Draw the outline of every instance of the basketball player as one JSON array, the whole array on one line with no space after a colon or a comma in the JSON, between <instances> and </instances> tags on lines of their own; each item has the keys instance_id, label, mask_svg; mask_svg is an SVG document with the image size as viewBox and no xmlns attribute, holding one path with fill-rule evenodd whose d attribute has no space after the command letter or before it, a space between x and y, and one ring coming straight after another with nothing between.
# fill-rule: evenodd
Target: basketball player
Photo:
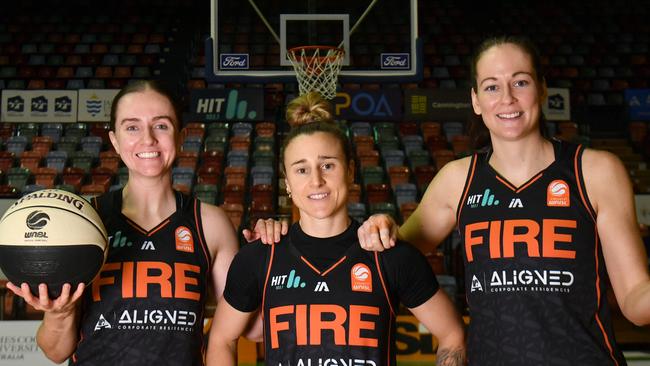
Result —
<instances>
[{"instance_id":1,"label":"basketball player","mask_svg":"<svg viewBox=\"0 0 650 366\"><path fill-rule=\"evenodd\" d=\"M295 125L283 143L281 159L288 192L300 213L300 218L278 245L249 244L244 246L234 260L230 268L223 301L219 303L210 333L207 361L210 366L236 365L236 342L257 309L262 308L264 323L265 360L267 365L325 365L329 364L382 365L395 365L395 317L399 300L405 304L415 315L439 340L438 365L464 365L464 335L461 321L449 299L439 288L431 269L423 255L406 243L398 243L395 250L380 254L365 251L359 245L357 237L358 225L349 216L347 210L348 186L354 179L354 167L347 136L328 118L319 118L319 108L306 101L318 99L303 95L299 101L305 104L302 112L310 123Z\"/></svg>"},{"instance_id":2,"label":"basketball player","mask_svg":"<svg viewBox=\"0 0 650 366\"><path fill-rule=\"evenodd\" d=\"M430 184L417 209L399 229L398 237L414 244L424 251L431 251L457 226L464 255L466 291L470 316L468 360L471 365L623 365L625 361L615 342L606 295L607 281L611 281L616 298L624 315L636 325L650 323L650 284L646 252L641 243L635 213L632 188L625 168L615 155L569 143L546 139L541 132L543 125L541 106L547 92L536 50L528 41L513 37L487 39L479 48L473 61L471 98L474 112L482 117L482 127L487 129L490 144L485 151L447 164L438 173ZM395 224L387 215L377 215L365 222L359 231L359 239L364 249L381 250L393 246Z\"/></svg>"},{"instance_id":3,"label":"basketball player","mask_svg":"<svg viewBox=\"0 0 650 366\"><path fill-rule=\"evenodd\" d=\"M238 248L238 241L231 223L225 213L218 207L202 203L173 189L171 171L179 145L180 111L173 97L160 83L152 81L138 81L128 85L117 94L112 105L111 118L113 129L109 134L111 142L130 172L128 182L124 188L104 195L93 201L109 234L108 258L100 273L88 289L81 285L73 291L65 284L61 297L49 300L44 283L39 288L39 298L33 297L24 283L21 288L7 286L37 309L46 312L37 334L37 342L48 358L59 363L69 358L72 365L203 365L203 313L209 285L213 286L218 297L223 291L227 269Z\"/></svg>"}]
</instances>

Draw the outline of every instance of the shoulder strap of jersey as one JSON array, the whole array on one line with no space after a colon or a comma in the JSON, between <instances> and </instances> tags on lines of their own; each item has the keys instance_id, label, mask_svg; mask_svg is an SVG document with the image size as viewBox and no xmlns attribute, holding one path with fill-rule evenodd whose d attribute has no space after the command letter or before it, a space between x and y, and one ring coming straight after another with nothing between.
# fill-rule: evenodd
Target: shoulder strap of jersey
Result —
<instances>
[{"instance_id":1,"label":"shoulder strap of jersey","mask_svg":"<svg viewBox=\"0 0 650 366\"><path fill-rule=\"evenodd\" d=\"M595 223L596 217L596 213L589 199L586 189L586 187L583 176L582 163L582 156L585 148L581 145L576 145L574 155L572 160L574 168L573 170L575 175L576 182L578 189L581 201L591 217Z\"/></svg>"},{"instance_id":2,"label":"shoulder strap of jersey","mask_svg":"<svg viewBox=\"0 0 650 366\"><path fill-rule=\"evenodd\" d=\"M121 197L122 192L122 188L114 191L108 192L102 195L93 197L91 203L102 219L104 220L106 216L111 214L110 210L114 209L116 202L116 197Z\"/></svg>"},{"instance_id":3,"label":"shoulder strap of jersey","mask_svg":"<svg viewBox=\"0 0 650 366\"><path fill-rule=\"evenodd\" d=\"M475 174L477 162L482 155L488 155L485 153L476 153L471 157L470 165L465 182L462 195L459 200L456 211L456 218L457 226L459 225L463 204L466 200L469 190Z\"/></svg>"},{"instance_id":4,"label":"shoulder strap of jersey","mask_svg":"<svg viewBox=\"0 0 650 366\"><path fill-rule=\"evenodd\" d=\"M384 256L382 256L380 252L375 251L371 253L373 257L374 263L375 263L384 294L392 315L396 318L397 314L396 311L398 304L395 298L395 296L391 296L389 289L393 288L389 282L388 282L390 277L387 274L385 270Z\"/></svg>"},{"instance_id":5,"label":"shoulder strap of jersey","mask_svg":"<svg viewBox=\"0 0 650 366\"><path fill-rule=\"evenodd\" d=\"M263 285L262 296L262 305L261 307L262 311L261 313L263 318L264 312L266 296L266 292L267 286L270 276L273 260L274 260L276 245L283 245L281 244L287 245L281 242L277 244L266 245L269 247L264 251L266 255L265 266L265 277Z\"/></svg>"},{"instance_id":6,"label":"shoulder strap of jersey","mask_svg":"<svg viewBox=\"0 0 650 366\"><path fill-rule=\"evenodd\" d=\"M203 228L201 210L201 201L196 198L191 198L188 196L181 195L181 197L193 204L188 204L187 206L192 209L192 214L194 218L195 229L199 237L199 241L207 263L208 273L212 273L212 266L213 262ZM182 209L184 213L186 208L182 207Z\"/></svg>"}]
</instances>

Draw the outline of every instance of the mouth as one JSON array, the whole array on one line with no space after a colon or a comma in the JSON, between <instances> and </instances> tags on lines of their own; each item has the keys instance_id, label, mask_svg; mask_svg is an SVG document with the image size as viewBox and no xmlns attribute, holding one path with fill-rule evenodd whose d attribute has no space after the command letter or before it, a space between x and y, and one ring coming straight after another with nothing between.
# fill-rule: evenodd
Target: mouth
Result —
<instances>
[{"instance_id":1,"label":"mouth","mask_svg":"<svg viewBox=\"0 0 650 366\"><path fill-rule=\"evenodd\" d=\"M138 153L135 155L139 158L144 159L150 159L157 158L160 156L160 152L155 152L151 151L153 152L144 152Z\"/></svg>"},{"instance_id":2,"label":"mouth","mask_svg":"<svg viewBox=\"0 0 650 366\"><path fill-rule=\"evenodd\" d=\"M501 119L507 119L505 120L511 119L515 119L521 117L523 114L523 112L519 111L520 112L505 113L497 114L497 117Z\"/></svg>"},{"instance_id":3,"label":"mouth","mask_svg":"<svg viewBox=\"0 0 650 366\"><path fill-rule=\"evenodd\" d=\"M318 194L314 194L308 195L308 198L314 200L320 200L324 199L329 196L329 193L316 193Z\"/></svg>"}]
</instances>

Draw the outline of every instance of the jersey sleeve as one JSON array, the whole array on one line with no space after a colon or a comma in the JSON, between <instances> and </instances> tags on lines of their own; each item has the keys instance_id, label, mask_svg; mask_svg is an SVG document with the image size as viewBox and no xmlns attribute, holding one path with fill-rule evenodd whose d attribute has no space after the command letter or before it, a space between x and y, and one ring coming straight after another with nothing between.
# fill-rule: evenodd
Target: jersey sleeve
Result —
<instances>
[{"instance_id":1,"label":"jersey sleeve","mask_svg":"<svg viewBox=\"0 0 650 366\"><path fill-rule=\"evenodd\" d=\"M224 299L234 308L243 312L251 312L257 309L260 305L262 301L262 295L264 276L264 269L266 268L267 246L258 242L254 242L243 246L234 258L230 266L227 277L224 292Z\"/></svg>"},{"instance_id":2,"label":"jersey sleeve","mask_svg":"<svg viewBox=\"0 0 650 366\"><path fill-rule=\"evenodd\" d=\"M410 309L421 305L435 295L439 288L439 284L431 267L423 254L414 247L406 242L399 241L393 249L385 251L380 254L384 257L382 261L386 272L388 285L397 295L400 302Z\"/></svg>"}]
</instances>

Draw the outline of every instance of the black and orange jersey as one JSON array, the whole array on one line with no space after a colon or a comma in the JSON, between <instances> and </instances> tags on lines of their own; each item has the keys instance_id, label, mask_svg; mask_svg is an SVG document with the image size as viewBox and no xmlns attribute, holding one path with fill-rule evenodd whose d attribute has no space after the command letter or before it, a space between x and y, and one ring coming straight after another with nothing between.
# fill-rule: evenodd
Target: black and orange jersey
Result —
<instances>
[{"instance_id":1,"label":"black and orange jersey","mask_svg":"<svg viewBox=\"0 0 650 366\"><path fill-rule=\"evenodd\" d=\"M98 210L109 235L108 257L99 274L85 292L83 300L79 343L70 363L74 365L203 365L204 340L203 335L203 312L209 280L210 257L202 231L199 201L176 191L177 211L153 229L145 230L122 214L122 191L118 190L98 198L94 203Z\"/></svg>"},{"instance_id":2,"label":"black and orange jersey","mask_svg":"<svg viewBox=\"0 0 650 366\"><path fill-rule=\"evenodd\" d=\"M366 251L360 248L357 237L358 224L353 223L343 233L331 238L313 238L303 233L298 224L292 226L288 235L275 245L250 244L243 247L234 259L230 269L224 295L229 304L240 311L253 311L261 305L264 317L265 365L395 365L395 310L400 300L410 307L418 306L433 296L438 289L437 281L424 257L416 249L400 242L395 249L380 254ZM332 253L328 261L324 257L316 258L311 248L330 248Z\"/></svg>"},{"instance_id":3,"label":"black and orange jersey","mask_svg":"<svg viewBox=\"0 0 650 366\"><path fill-rule=\"evenodd\" d=\"M581 161L583 147L554 140L555 161L518 188L489 166L489 152L473 155L465 187L458 208L458 228L464 250L466 293L469 306L470 320L468 352L470 365L624 365L625 361L615 342L606 295L607 274L596 228L595 212L588 199L582 175Z\"/></svg>"}]
</instances>

